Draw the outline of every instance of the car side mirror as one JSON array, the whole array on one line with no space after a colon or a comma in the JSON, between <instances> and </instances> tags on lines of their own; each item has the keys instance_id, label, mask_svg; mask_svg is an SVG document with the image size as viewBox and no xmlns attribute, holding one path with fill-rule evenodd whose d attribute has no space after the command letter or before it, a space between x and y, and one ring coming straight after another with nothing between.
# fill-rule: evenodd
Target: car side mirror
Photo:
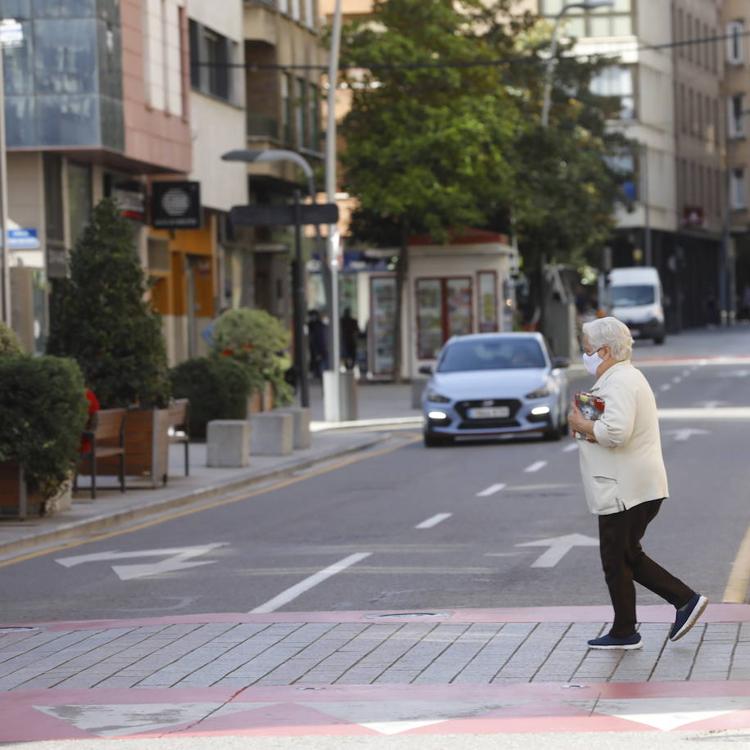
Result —
<instances>
[{"instance_id":1,"label":"car side mirror","mask_svg":"<svg viewBox=\"0 0 750 750\"><path fill-rule=\"evenodd\" d=\"M429 365L421 365L418 369L419 374L430 376L433 374L433 367Z\"/></svg>"},{"instance_id":2,"label":"car side mirror","mask_svg":"<svg viewBox=\"0 0 750 750\"><path fill-rule=\"evenodd\" d=\"M564 369L570 367L570 360L566 357L555 357L552 361L552 365L554 369Z\"/></svg>"}]
</instances>

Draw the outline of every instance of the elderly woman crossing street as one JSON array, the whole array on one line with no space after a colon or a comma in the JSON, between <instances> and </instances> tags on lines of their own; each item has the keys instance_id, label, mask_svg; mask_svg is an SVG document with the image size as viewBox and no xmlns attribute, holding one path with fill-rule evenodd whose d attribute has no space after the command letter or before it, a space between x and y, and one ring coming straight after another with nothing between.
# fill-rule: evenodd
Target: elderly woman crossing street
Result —
<instances>
[{"instance_id":1,"label":"elderly woman crossing street","mask_svg":"<svg viewBox=\"0 0 750 750\"><path fill-rule=\"evenodd\" d=\"M570 428L583 437L579 450L582 480L589 509L598 516L601 560L614 611L613 625L609 633L588 641L589 648L598 649L636 649L642 647L641 636L637 631L635 581L660 596L677 609L669 638L675 642L691 629L707 605L706 599L648 557L641 547L641 541L650 522L655 518L668 494L667 477L662 454L656 402L652 389L643 374L631 364L632 338L626 325L609 316L583 325L583 360L587 371L597 379L590 393L604 402L604 409L598 419L587 419L574 402L569 418Z\"/></svg>"}]
</instances>

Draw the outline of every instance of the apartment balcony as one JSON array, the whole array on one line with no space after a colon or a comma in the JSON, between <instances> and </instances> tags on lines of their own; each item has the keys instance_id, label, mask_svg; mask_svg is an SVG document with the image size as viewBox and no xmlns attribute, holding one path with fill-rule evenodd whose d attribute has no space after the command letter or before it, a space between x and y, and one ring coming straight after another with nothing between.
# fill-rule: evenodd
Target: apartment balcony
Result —
<instances>
[{"instance_id":1,"label":"apartment balcony","mask_svg":"<svg viewBox=\"0 0 750 750\"><path fill-rule=\"evenodd\" d=\"M248 140L257 143L267 142L277 144L281 142L280 134L281 128L279 120L274 117L247 112L246 133Z\"/></svg>"}]
</instances>

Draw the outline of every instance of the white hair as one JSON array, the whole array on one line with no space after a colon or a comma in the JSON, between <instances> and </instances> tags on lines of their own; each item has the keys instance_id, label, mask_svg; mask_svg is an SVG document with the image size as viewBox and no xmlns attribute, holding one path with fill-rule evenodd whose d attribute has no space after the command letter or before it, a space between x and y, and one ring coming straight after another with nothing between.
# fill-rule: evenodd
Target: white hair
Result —
<instances>
[{"instance_id":1,"label":"white hair","mask_svg":"<svg viewBox=\"0 0 750 750\"><path fill-rule=\"evenodd\" d=\"M583 324L582 329L583 334L587 337L592 349L597 350L604 346L608 346L614 359L618 361L630 360L632 351L633 340L629 330L625 324L613 317L598 318Z\"/></svg>"}]
</instances>

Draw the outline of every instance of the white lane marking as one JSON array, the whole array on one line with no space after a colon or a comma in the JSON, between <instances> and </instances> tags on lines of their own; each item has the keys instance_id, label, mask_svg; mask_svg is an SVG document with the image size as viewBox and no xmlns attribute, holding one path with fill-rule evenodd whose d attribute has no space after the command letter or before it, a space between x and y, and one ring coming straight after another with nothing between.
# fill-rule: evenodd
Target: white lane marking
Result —
<instances>
[{"instance_id":1,"label":"white lane marking","mask_svg":"<svg viewBox=\"0 0 750 750\"><path fill-rule=\"evenodd\" d=\"M721 401L707 401L703 402L698 402L697 405L702 407L706 409L715 409L719 407L727 404L729 402Z\"/></svg>"},{"instance_id":2,"label":"white lane marking","mask_svg":"<svg viewBox=\"0 0 750 750\"><path fill-rule=\"evenodd\" d=\"M336 563L312 575L286 590L264 604L252 610L250 614L272 613L325 580L367 558L373 553L358 553L351 555Z\"/></svg>"},{"instance_id":3,"label":"white lane marking","mask_svg":"<svg viewBox=\"0 0 750 750\"><path fill-rule=\"evenodd\" d=\"M445 520L449 518L454 514L450 513L440 513L430 518L415 526L416 529L427 529L432 528Z\"/></svg>"},{"instance_id":4,"label":"white lane marking","mask_svg":"<svg viewBox=\"0 0 750 750\"><path fill-rule=\"evenodd\" d=\"M672 420L676 419L683 420L699 421L714 420L746 420L750 419L750 407L741 407L708 408L685 408L659 409L658 413L660 420Z\"/></svg>"},{"instance_id":5,"label":"white lane marking","mask_svg":"<svg viewBox=\"0 0 750 750\"><path fill-rule=\"evenodd\" d=\"M568 535L525 543L514 545L517 547L548 547L549 549L545 552L532 563L531 567L540 568L548 568L555 567L565 556L572 549L577 546L599 546L599 540L597 539L576 533Z\"/></svg>"},{"instance_id":6,"label":"white lane marking","mask_svg":"<svg viewBox=\"0 0 750 750\"><path fill-rule=\"evenodd\" d=\"M527 473L533 473L537 472L546 466L548 462L543 460L535 462L529 466L524 470Z\"/></svg>"},{"instance_id":7,"label":"white lane marking","mask_svg":"<svg viewBox=\"0 0 750 750\"><path fill-rule=\"evenodd\" d=\"M664 392L671 390L671 384L663 384L660 388L661 391L666 391Z\"/></svg>"},{"instance_id":8,"label":"white lane marking","mask_svg":"<svg viewBox=\"0 0 750 750\"><path fill-rule=\"evenodd\" d=\"M683 371L683 377L687 377L692 374L692 370L687 369Z\"/></svg>"},{"instance_id":9,"label":"white lane marking","mask_svg":"<svg viewBox=\"0 0 750 750\"><path fill-rule=\"evenodd\" d=\"M478 497L488 497L497 493L503 490L506 486L505 484L499 483L491 486L483 490L475 495Z\"/></svg>"},{"instance_id":10,"label":"white lane marking","mask_svg":"<svg viewBox=\"0 0 750 750\"><path fill-rule=\"evenodd\" d=\"M702 429L686 428L685 429L681 429L665 431L664 435L673 435L675 440L679 442L687 442L692 436L709 435L712 433Z\"/></svg>"},{"instance_id":11,"label":"white lane marking","mask_svg":"<svg viewBox=\"0 0 750 750\"><path fill-rule=\"evenodd\" d=\"M562 452L565 453L570 453L579 450L578 442L576 441L571 444L565 447Z\"/></svg>"},{"instance_id":12,"label":"white lane marking","mask_svg":"<svg viewBox=\"0 0 750 750\"><path fill-rule=\"evenodd\" d=\"M675 384L679 384L682 382L682 378L681 376L677 376L673 378L672 381Z\"/></svg>"}]
</instances>

